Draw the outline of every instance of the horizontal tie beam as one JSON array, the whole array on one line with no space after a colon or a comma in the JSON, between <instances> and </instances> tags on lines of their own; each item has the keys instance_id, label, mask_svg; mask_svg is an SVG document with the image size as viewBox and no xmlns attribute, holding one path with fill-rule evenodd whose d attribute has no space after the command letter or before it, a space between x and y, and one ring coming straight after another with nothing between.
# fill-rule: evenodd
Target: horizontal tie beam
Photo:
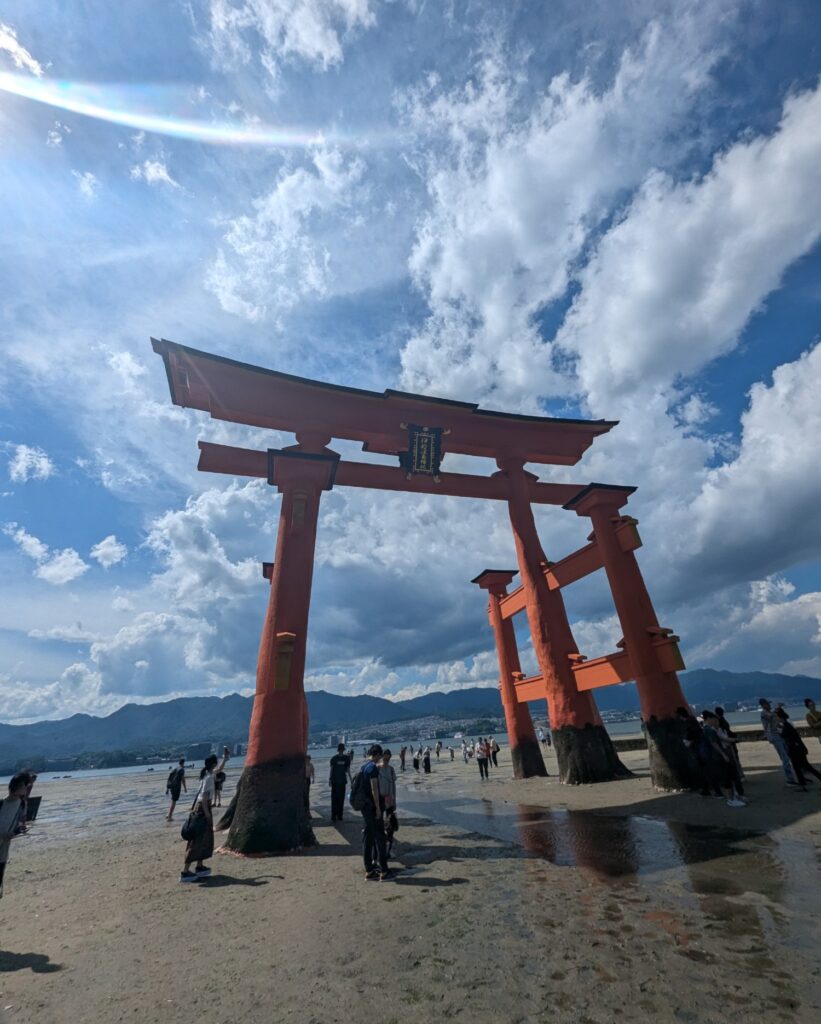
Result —
<instances>
[{"instance_id":1,"label":"horizontal tie beam","mask_svg":"<svg viewBox=\"0 0 821 1024\"><path fill-rule=\"evenodd\" d=\"M579 580L603 567L603 561L596 540L560 560L545 567L544 574L550 590L559 589ZM633 551L642 546L635 519L626 516L616 529L616 534L623 551ZM523 610L526 602L523 587L520 586L501 600L502 617L506 619Z\"/></svg>"},{"instance_id":2,"label":"horizontal tie beam","mask_svg":"<svg viewBox=\"0 0 821 1024\"><path fill-rule=\"evenodd\" d=\"M634 681L635 676L627 649L620 652L589 660L576 661L572 667L578 691L582 692L607 686ZM660 670L664 672L677 672L686 669L679 649L677 636L656 637L653 644Z\"/></svg>"},{"instance_id":3,"label":"horizontal tie beam","mask_svg":"<svg viewBox=\"0 0 821 1024\"><path fill-rule=\"evenodd\" d=\"M414 474L408 479L403 468L339 460L333 485L415 493L444 495L484 499L506 500L508 496L507 478L502 474L486 477L471 474L441 473L438 482L426 475ZM268 452L258 451L200 441L199 471L268 479ZM530 501L536 504L563 505L582 489L581 484L548 483L528 480Z\"/></svg>"}]
</instances>

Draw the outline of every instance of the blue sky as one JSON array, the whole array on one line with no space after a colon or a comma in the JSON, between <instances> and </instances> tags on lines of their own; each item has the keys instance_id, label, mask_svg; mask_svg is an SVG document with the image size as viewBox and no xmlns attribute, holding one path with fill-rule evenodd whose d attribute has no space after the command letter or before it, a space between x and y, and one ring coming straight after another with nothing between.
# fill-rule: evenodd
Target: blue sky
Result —
<instances>
[{"instance_id":1,"label":"blue sky","mask_svg":"<svg viewBox=\"0 0 821 1024\"><path fill-rule=\"evenodd\" d=\"M392 387L473 401L498 409L621 420L574 469L539 468L541 478L637 484L628 510L641 520L643 568L663 622L679 631L687 665L821 674L821 475L818 471L821 279L821 17L815 2L426 3L415 0L223 0L124 5L11 1L0 14L0 304L0 720L23 721L195 693L250 692L266 593L258 563L272 559L278 497L262 483L197 474L197 439L265 448L292 438L224 424L171 406L161 362L150 350L151 335L306 376L379 390ZM322 500L306 685L347 693L403 694L495 682L496 671L482 595L467 582L485 566L516 564L504 506L336 489ZM611 651L620 633L603 580L594 577L566 593L579 647L590 656ZM554 559L585 543L587 522L553 508L536 514L545 549ZM450 468L486 473L494 467L450 456Z\"/></svg>"}]
</instances>

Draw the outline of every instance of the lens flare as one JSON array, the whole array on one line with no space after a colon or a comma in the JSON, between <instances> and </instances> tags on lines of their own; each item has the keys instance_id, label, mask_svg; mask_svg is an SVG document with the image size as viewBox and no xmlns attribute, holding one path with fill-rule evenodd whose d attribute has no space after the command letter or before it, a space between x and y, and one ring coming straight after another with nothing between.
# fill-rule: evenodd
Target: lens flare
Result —
<instances>
[{"instance_id":1,"label":"lens flare","mask_svg":"<svg viewBox=\"0 0 821 1024\"><path fill-rule=\"evenodd\" d=\"M193 106L191 90L153 85L125 85L84 83L37 78L0 71L0 91L48 105L59 109L138 130L211 144L282 147L308 147L323 143L347 145L363 144L363 138L336 131L315 131L294 127L276 127L256 122L217 121L183 115ZM374 135L369 132L368 141L374 141Z\"/></svg>"}]
</instances>

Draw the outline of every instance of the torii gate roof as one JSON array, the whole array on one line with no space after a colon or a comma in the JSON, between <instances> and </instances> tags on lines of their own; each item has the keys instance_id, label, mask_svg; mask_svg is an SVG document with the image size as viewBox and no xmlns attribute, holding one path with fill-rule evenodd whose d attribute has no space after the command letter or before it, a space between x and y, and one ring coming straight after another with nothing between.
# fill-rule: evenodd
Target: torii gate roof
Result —
<instances>
[{"instance_id":1,"label":"torii gate roof","mask_svg":"<svg viewBox=\"0 0 821 1024\"><path fill-rule=\"evenodd\" d=\"M444 451L485 457L508 456L522 457L526 462L574 465L598 436L609 431L618 421L568 419L512 414L482 409L476 404L388 390L381 393L311 380L233 360L167 341L151 338L153 349L164 359L173 404L208 411L213 418L284 431L322 433L330 437L361 441L365 450L393 454L407 447L407 432L400 424L411 423L450 430L443 443Z\"/></svg>"}]
</instances>

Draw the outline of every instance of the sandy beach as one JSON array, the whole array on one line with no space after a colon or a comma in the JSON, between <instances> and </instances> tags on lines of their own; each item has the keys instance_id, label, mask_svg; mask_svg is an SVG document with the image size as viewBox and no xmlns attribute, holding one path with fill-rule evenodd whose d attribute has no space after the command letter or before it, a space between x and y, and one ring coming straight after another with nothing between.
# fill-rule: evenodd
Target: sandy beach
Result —
<instances>
[{"instance_id":1,"label":"sandy beach","mask_svg":"<svg viewBox=\"0 0 821 1024\"><path fill-rule=\"evenodd\" d=\"M804 794L785 788L768 743L743 747L750 806L740 810L694 795L658 795L651 790L642 751L622 755L637 777L604 785L568 789L555 779L513 782L505 750L488 783L481 783L476 766L435 760L431 776L400 775L400 814L395 881L367 882L362 877L357 816L332 827L323 765L319 764L313 799L317 848L297 855L251 860L216 855L210 880L184 887L177 882L183 851L179 823L165 824L164 776L156 774L43 782L41 820L13 849L0 911L0 1018L8 1024L249 1022L318 1024L370 1020L391 1024L424 1019L582 1022L643 1021L703 1024L758 1020L813 1022L821 1019L821 977L818 860L821 843L821 785ZM228 797L237 777L229 771Z\"/></svg>"}]
</instances>

